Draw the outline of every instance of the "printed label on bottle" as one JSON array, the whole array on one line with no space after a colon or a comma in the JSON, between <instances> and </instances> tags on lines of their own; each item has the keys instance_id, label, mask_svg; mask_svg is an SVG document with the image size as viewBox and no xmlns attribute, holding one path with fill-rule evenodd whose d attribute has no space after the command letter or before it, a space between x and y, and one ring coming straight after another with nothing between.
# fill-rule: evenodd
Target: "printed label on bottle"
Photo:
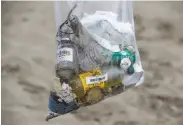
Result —
<instances>
[{"instance_id":1,"label":"printed label on bottle","mask_svg":"<svg viewBox=\"0 0 183 125\"><path fill-rule=\"evenodd\" d=\"M62 61L69 61L73 62L73 50L70 48L61 48L57 53L57 59L59 62Z\"/></svg>"},{"instance_id":2,"label":"printed label on bottle","mask_svg":"<svg viewBox=\"0 0 183 125\"><path fill-rule=\"evenodd\" d=\"M107 81L108 77L106 73L105 75L95 76L86 77L86 84L95 84L95 83Z\"/></svg>"}]
</instances>

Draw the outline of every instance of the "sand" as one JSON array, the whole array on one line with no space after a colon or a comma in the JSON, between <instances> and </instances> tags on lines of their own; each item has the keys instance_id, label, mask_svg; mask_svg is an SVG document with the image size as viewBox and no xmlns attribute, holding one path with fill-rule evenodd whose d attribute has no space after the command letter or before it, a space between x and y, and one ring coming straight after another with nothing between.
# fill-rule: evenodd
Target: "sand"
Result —
<instances>
[{"instance_id":1,"label":"sand","mask_svg":"<svg viewBox=\"0 0 183 125\"><path fill-rule=\"evenodd\" d=\"M100 103L54 119L48 122L44 121L47 114L47 106L49 91L54 75L55 53L55 21L53 3L51 2L2 2L2 52L1 64L2 72L2 91L2 125L75 125L81 125L183 125L183 97L182 93L183 87L183 34L182 36L183 28L182 21L183 23L183 2L135 2L135 18L137 42L142 60L143 67L145 71L145 81L143 85L129 90L122 94L106 100Z\"/></svg>"}]
</instances>

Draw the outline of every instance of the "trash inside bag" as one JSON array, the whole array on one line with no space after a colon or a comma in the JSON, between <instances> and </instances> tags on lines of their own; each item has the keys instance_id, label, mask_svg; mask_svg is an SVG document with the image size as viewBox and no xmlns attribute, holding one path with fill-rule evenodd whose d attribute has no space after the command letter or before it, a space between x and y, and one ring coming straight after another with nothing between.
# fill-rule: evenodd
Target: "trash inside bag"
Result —
<instances>
[{"instance_id":1,"label":"trash inside bag","mask_svg":"<svg viewBox=\"0 0 183 125\"><path fill-rule=\"evenodd\" d=\"M50 94L48 107L49 113L46 120L74 111L82 107L98 103L106 98L119 94L132 87L139 85L143 83L144 73L141 64L139 53L136 42L133 19L133 10L131 1L91 2L86 1L82 2L70 1L68 2L64 1L60 2L56 1L55 4L56 22L57 28L56 41L57 45L56 62L56 77L54 80Z\"/></svg>"}]
</instances>

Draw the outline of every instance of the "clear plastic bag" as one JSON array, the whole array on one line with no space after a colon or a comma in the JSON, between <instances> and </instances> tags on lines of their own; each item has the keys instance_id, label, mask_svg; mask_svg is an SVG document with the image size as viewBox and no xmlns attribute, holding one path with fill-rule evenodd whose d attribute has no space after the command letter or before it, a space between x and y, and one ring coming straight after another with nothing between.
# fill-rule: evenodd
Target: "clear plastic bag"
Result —
<instances>
[{"instance_id":1,"label":"clear plastic bag","mask_svg":"<svg viewBox=\"0 0 183 125\"><path fill-rule=\"evenodd\" d=\"M55 82L53 83L53 87L50 93L49 104L49 113L47 120L70 112L84 106L95 104L106 98L119 94L130 88L142 84L144 77L144 72L142 68L139 52L136 43L134 25L132 1L111 1L106 2L92 1L93 2L85 1L80 2L76 1L57 1L55 4L55 10L57 33L56 37L57 45L57 54L56 75Z\"/></svg>"}]
</instances>

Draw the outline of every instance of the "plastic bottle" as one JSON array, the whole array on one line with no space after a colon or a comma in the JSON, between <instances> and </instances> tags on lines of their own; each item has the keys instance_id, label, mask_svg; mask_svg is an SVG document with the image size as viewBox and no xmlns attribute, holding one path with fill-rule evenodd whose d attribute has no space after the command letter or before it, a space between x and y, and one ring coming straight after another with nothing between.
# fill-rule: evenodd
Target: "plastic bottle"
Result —
<instances>
[{"instance_id":1,"label":"plastic bottle","mask_svg":"<svg viewBox=\"0 0 183 125\"><path fill-rule=\"evenodd\" d=\"M76 48L69 38L62 38L60 42L59 43L57 51L57 55L56 59L57 57L56 73L57 77L68 79L69 79L78 72L78 67L79 67L78 63L77 52Z\"/></svg>"},{"instance_id":2,"label":"plastic bottle","mask_svg":"<svg viewBox=\"0 0 183 125\"><path fill-rule=\"evenodd\" d=\"M72 13L72 10L71 10L65 22L61 24L61 25L58 29L57 35L56 40L57 38L57 51L56 60L57 58L56 73L57 77L61 78L62 79L69 79L77 73L79 69L78 58L78 54L77 47L75 44L71 39L71 37L76 35L73 29L75 29L77 25L75 24L77 20L73 20L75 17L70 18L70 14Z\"/></svg>"}]
</instances>

